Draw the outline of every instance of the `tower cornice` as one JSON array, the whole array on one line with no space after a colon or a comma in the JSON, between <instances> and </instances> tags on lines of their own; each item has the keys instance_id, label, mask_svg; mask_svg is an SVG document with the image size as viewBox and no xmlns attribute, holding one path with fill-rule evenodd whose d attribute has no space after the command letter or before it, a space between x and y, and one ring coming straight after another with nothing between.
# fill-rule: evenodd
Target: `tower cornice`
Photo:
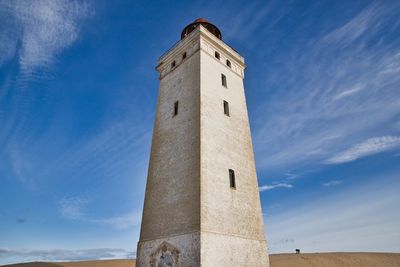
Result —
<instances>
[{"instance_id":1,"label":"tower cornice","mask_svg":"<svg viewBox=\"0 0 400 267\"><path fill-rule=\"evenodd\" d=\"M223 51L232 59L244 69L246 68L246 66L244 62L244 58L234 49L221 40L216 37L205 28L202 26L200 26L200 36L204 38L208 41L212 43L214 45L219 49Z\"/></svg>"},{"instance_id":2,"label":"tower cornice","mask_svg":"<svg viewBox=\"0 0 400 267\"><path fill-rule=\"evenodd\" d=\"M211 55L211 51L217 51L222 55L224 60L229 60L232 64L231 71L243 78L244 76L244 70L246 66L244 62L244 58L236 51L224 42L215 36L204 27L201 24L184 38L176 43L159 58L156 69L159 73L159 80L179 66L183 62L182 55L186 52L186 56L185 60L201 49L202 50ZM174 67L171 65L175 61Z\"/></svg>"}]
</instances>

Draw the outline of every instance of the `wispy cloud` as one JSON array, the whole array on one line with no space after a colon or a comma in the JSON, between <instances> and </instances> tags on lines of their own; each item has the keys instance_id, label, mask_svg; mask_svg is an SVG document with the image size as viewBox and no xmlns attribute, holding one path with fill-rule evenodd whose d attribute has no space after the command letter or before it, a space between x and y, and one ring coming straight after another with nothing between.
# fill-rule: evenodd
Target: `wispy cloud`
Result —
<instances>
[{"instance_id":1,"label":"wispy cloud","mask_svg":"<svg viewBox=\"0 0 400 267\"><path fill-rule=\"evenodd\" d=\"M141 220L141 215L142 215L140 211L136 211L138 212L132 212L113 217L100 219L87 219L87 221L93 223L102 225L111 226L118 229L124 229L129 228L133 226L137 226L140 224Z\"/></svg>"},{"instance_id":2,"label":"wispy cloud","mask_svg":"<svg viewBox=\"0 0 400 267\"><path fill-rule=\"evenodd\" d=\"M400 4L391 5L381 3L366 7L347 22L334 28L327 29L325 35L313 37L289 47L286 53L271 56L268 60L277 63L265 73L265 85L257 93L258 99L264 99L263 104L259 106L256 112L254 132L255 150L259 169L278 170L293 168L299 168L306 165L323 163L327 158L331 158L355 144L376 136L398 135L397 130L390 132L387 127L400 111L400 101L398 90L400 83L400 71L398 67L400 60L400 39L394 37L400 30L397 14L400 10Z\"/></svg>"},{"instance_id":3,"label":"wispy cloud","mask_svg":"<svg viewBox=\"0 0 400 267\"><path fill-rule=\"evenodd\" d=\"M67 197L69 198L64 198L59 201L59 212L62 217L71 220L78 221L82 223L95 224L97 225L110 226L117 229L124 229L139 225L141 218L141 212L137 211L105 218L94 218L87 215L86 208L89 202L87 199L78 197Z\"/></svg>"},{"instance_id":4,"label":"wispy cloud","mask_svg":"<svg viewBox=\"0 0 400 267\"><path fill-rule=\"evenodd\" d=\"M0 111L0 120L2 124L0 131L0 145L6 151L10 151L8 156L15 170L15 174L21 181L25 181L31 188L35 187L34 179L29 179L27 174L33 170L35 166L25 157L26 149L22 152L18 151L18 146L22 145L20 138L22 134L26 140L36 131L32 128L38 127L38 116L32 119L33 111L37 109L37 92L30 92L34 84L41 84L45 88L44 82L53 78L56 72L53 67L64 51L70 47L79 39L82 26L85 19L93 15L94 9L87 1L65 0L38 0L30 1L16 0L14 1L0 1L0 68L5 68L5 77L0 86L0 104L6 108ZM36 127L28 124L30 118L35 122ZM7 149L15 143L15 147Z\"/></svg>"},{"instance_id":5,"label":"wispy cloud","mask_svg":"<svg viewBox=\"0 0 400 267\"><path fill-rule=\"evenodd\" d=\"M0 255L3 264L20 262L41 261L73 261L84 260L107 259L126 258L130 258L133 253L125 250L126 249L110 248L80 249L76 250L60 249L49 249L45 250L27 249L16 249L0 248Z\"/></svg>"},{"instance_id":6,"label":"wispy cloud","mask_svg":"<svg viewBox=\"0 0 400 267\"><path fill-rule=\"evenodd\" d=\"M36 67L45 67L54 62L57 55L64 49L68 47L78 38L78 34L80 29L79 24L81 20L93 12L87 3L83 2L62 0L18 1L4 1L0 2L0 13L5 19L1 20L5 23L0 28L0 65L15 56L17 56L20 67L23 72L31 72Z\"/></svg>"},{"instance_id":7,"label":"wispy cloud","mask_svg":"<svg viewBox=\"0 0 400 267\"><path fill-rule=\"evenodd\" d=\"M342 251L370 251L374 252L378 249L383 252L398 252L400 233L398 227L400 215L397 211L400 199L397 189L399 185L397 174L389 174L382 177L376 177L376 181L362 186L350 187L334 195L326 195L303 203L299 201L298 205L281 210L273 216L265 215L270 252L275 253L294 252L294 248L299 248L305 252ZM289 243L284 240L294 241Z\"/></svg>"},{"instance_id":8,"label":"wispy cloud","mask_svg":"<svg viewBox=\"0 0 400 267\"><path fill-rule=\"evenodd\" d=\"M74 220L83 218L84 213L84 209L86 206L88 202L86 199L75 197L71 197L67 198L62 198L59 204L59 211L62 216L69 219L74 219Z\"/></svg>"},{"instance_id":9,"label":"wispy cloud","mask_svg":"<svg viewBox=\"0 0 400 267\"><path fill-rule=\"evenodd\" d=\"M343 183L343 181L337 180L331 180L333 181L329 181L321 184L324 185L322 186L329 187L339 185Z\"/></svg>"},{"instance_id":10,"label":"wispy cloud","mask_svg":"<svg viewBox=\"0 0 400 267\"><path fill-rule=\"evenodd\" d=\"M278 184L264 185L259 187L259 191L261 192L270 190L280 188L293 188L293 185L292 184L284 183L276 183Z\"/></svg>"},{"instance_id":11,"label":"wispy cloud","mask_svg":"<svg viewBox=\"0 0 400 267\"><path fill-rule=\"evenodd\" d=\"M347 97L356 93L363 89L361 86L356 86L348 90L343 90L345 91L340 92L332 98L335 100L338 100L342 98Z\"/></svg>"},{"instance_id":12,"label":"wispy cloud","mask_svg":"<svg viewBox=\"0 0 400 267\"><path fill-rule=\"evenodd\" d=\"M285 172L284 175L285 179L291 180L296 179L300 177L301 177L301 175L297 173L295 173L288 171L290 172Z\"/></svg>"},{"instance_id":13,"label":"wispy cloud","mask_svg":"<svg viewBox=\"0 0 400 267\"><path fill-rule=\"evenodd\" d=\"M231 13L229 12L221 15L226 15L226 19L221 21L229 22L229 27L226 27L226 31L224 33L224 38L228 39L232 39L245 40L260 28L273 27L284 15L287 11L287 6L286 9L280 8L276 1L270 1L267 3L263 1L253 1L246 6L240 5L240 16L236 16L234 20L232 20ZM274 15L274 19L270 21L266 26L265 24L265 17L271 17L272 12ZM221 16L220 12L217 16ZM231 11L234 12L239 12L237 11Z\"/></svg>"},{"instance_id":14,"label":"wispy cloud","mask_svg":"<svg viewBox=\"0 0 400 267\"><path fill-rule=\"evenodd\" d=\"M326 164L336 164L348 162L356 160L360 158L382 152L390 150L395 148L400 147L400 137L394 136L385 136L379 137L371 138L359 144L354 145L349 149L337 154L330 158L326 160Z\"/></svg>"},{"instance_id":15,"label":"wispy cloud","mask_svg":"<svg viewBox=\"0 0 400 267\"><path fill-rule=\"evenodd\" d=\"M95 133L72 140L70 135L62 136L70 141L72 145L65 146L52 139L58 134L51 131L44 132L28 147L19 145L21 136L16 136L16 140L5 143L6 148L11 169L15 177L23 184L31 189L38 189L38 184L47 180L65 177L72 181L87 179L86 177L106 177L110 180L117 177L120 179L129 176L132 180L132 173L137 177L142 177L146 175L148 158L145 156L148 152L151 133L147 126L141 121L133 122L126 119L116 119L109 121ZM23 137L25 138L30 133L25 133ZM48 164L50 159L53 164ZM129 119L134 120L132 115ZM40 169L40 176L37 175Z\"/></svg>"},{"instance_id":16,"label":"wispy cloud","mask_svg":"<svg viewBox=\"0 0 400 267\"><path fill-rule=\"evenodd\" d=\"M378 4L372 4L366 8L356 16L342 26L336 29L325 36L322 40L328 43L337 43L343 46L349 45L355 41L360 38L368 31L368 35L375 31L379 29L379 25L374 25L374 21L378 20L384 15L387 10L383 7Z\"/></svg>"}]
</instances>

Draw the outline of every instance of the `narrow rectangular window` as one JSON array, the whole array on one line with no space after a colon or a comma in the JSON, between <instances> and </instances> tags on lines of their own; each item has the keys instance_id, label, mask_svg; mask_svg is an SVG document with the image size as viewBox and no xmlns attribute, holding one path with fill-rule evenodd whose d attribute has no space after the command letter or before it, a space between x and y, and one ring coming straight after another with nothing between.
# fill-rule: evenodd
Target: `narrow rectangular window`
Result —
<instances>
[{"instance_id":1,"label":"narrow rectangular window","mask_svg":"<svg viewBox=\"0 0 400 267\"><path fill-rule=\"evenodd\" d=\"M174 104L174 115L175 117L178 113L179 102L177 100Z\"/></svg>"},{"instance_id":2,"label":"narrow rectangular window","mask_svg":"<svg viewBox=\"0 0 400 267\"><path fill-rule=\"evenodd\" d=\"M223 102L224 110L224 114L228 116L230 116L229 111L229 103L228 102L224 100Z\"/></svg>"},{"instance_id":3,"label":"narrow rectangular window","mask_svg":"<svg viewBox=\"0 0 400 267\"><path fill-rule=\"evenodd\" d=\"M187 57L187 53L185 51L182 56L182 59L185 59Z\"/></svg>"},{"instance_id":4,"label":"narrow rectangular window","mask_svg":"<svg viewBox=\"0 0 400 267\"><path fill-rule=\"evenodd\" d=\"M235 173L234 170L230 169L229 170L229 175L230 187L236 189Z\"/></svg>"},{"instance_id":5,"label":"narrow rectangular window","mask_svg":"<svg viewBox=\"0 0 400 267\"><path fill-rule=\"evenodd\" d=\"M231 62L228 60L226 60L226 64L230 69L231 67Z\"/></svg>"},{"instance_id":6,"label":"narrow rectangular window","mask_svg":"<svg viewBox=\"0 0 400 267\"><path fill-rule=\"evenodd\" d=\"M220 59L220 55L216 50L215 53L215 58Z\"/></svg>"},{"instance_id":7,"label":"narrow rectangular window","mask_svg":"<svg viewBox=\"0 0 400 267\"><path fill-rule=\"evenodd\" d=\"M174 68L176 65L176 61L174 61L171 63L171 67Z\"/></svg>"},{"instance_id":8,"label":"narrow rectangular window","mask_svg":"<svg viewBox=\"0 0 400 267\"><path fill-rule=\"evenodd\" d=\"M223 74L221 74L221 81L223 86L226 87L227 87L227 80L225 75Z\"/></svg>"}]
</instances>

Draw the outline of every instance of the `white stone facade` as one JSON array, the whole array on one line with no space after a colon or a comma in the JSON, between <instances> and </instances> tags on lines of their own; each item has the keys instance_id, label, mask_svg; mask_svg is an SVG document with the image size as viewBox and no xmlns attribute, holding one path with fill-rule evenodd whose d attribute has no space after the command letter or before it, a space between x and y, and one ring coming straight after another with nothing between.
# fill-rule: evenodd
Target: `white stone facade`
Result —
<instances>
[{"instance_id":1,"label":"white stone facade","mask_svg":"<svg viewBox=\"0 0 400 267\"><path fill-rule=\"evenodd\" d=\"M265 239L255 166L243 82L245 65L244 60L238 53L208 31L203 26L199 26L160 58L158 66L160 85L157 110L153 136L140 239L137 252L137 266L255 266L269 266L267 243ZM229 172L230 168L235 174L235 187L231 187ZM229 104L229 117L224 112L224 100ZM222 73L226 78L227 86L223 86L221 80ZM179 104L175 115L175 103ZM216 50L219 54L219 59L215 57ZM227 59L231 64L227 67Z\"/></svg>"}]
</instances>

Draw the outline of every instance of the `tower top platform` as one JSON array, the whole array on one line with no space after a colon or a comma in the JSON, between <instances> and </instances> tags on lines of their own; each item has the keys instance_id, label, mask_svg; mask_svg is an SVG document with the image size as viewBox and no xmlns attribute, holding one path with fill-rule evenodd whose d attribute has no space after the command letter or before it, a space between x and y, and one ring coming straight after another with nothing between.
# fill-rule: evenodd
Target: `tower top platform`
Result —
<instances>
[{"instance_id":1,"label":"tower top platform","mask_svg":"<svg viewBox=\"0 0 400 267\"><path fill-rule=\"evenodd\" d=\"M221 31L214 25L204 18L198 18L193 22L185 27L182 32L181 35L181 40L183 39L195 29L200 25L201 25L204 27L213 34L213 35L222 40L222 38Z\"/></svg>"}]
</instances>

